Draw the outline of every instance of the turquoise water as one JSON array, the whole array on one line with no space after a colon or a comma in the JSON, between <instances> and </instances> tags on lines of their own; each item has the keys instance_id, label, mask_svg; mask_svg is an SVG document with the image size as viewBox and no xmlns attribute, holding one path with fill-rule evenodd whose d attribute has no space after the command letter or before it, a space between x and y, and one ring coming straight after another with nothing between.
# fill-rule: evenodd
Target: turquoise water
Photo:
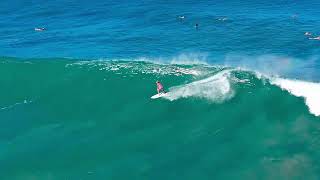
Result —
<instances>
[{"instance_id":1,"label":"turquoise water","mask_svg":"<svg viewBox=\"0 0 320 180\"><path fill-rule=\"evenodd\" d=\"M258 76L253 72L224 67L201 65L180 65L125 61L86 61L59 59L42 60L25 60L1 58L1 94L0 115L2 123L1 130L1 179L198 179L317 179L319 170L319 147L320 129L319 118L310 113L302 98L296 97L270 83L272 80ZM149 99L155 92L155 79L161 79L170 92L167 99Z\"/></svg>"},{"instance_id":2,"label":"turquoise water","mask_svg":"<svg viewBox=\"0 0 320 180\"><path fill-rule=\"evenodd\" d=\"M320 146L320 106L319 41L309 39L305 32L313 33L310 37L319 37L319 1L304 2L287 0L262 2L254 1L162 1L76 1L11 1L5 0L0 2L0 120L0 180L100 179L191 179L264 179L317 180L320 176L319 150ZM161 80L168 93L164 98L152 100L151 96L156 94L156 80ZM34 31L43 26L45 31Z\"/></svg>"}]
</instances>

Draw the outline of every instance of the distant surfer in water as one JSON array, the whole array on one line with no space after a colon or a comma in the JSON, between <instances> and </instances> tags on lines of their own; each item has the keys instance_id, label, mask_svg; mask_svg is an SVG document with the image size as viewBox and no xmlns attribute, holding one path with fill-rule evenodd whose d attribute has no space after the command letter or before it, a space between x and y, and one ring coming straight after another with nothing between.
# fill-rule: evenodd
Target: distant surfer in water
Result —
<instances>
[{"instance_id":1,"label":"distant surfer in water","mask_svg":"<svg viewBox=\"0 0 320 180\"><path fill-rule=\"evenodd\" d=\"M306 36L310 36L313 35L309 32L305 32L304 36L305 35Z\"/></svg>"},{"instance_id":2,"label":"distant surfer in water","mask_svg":"<svg viewBox=\"0 0 320 180\"><path fill-rule=\"evenodd\" d=\"M33 29L36 31L45 31L46 29L42 27L38 28Z\"/></svg>"},{"instance_id":3,"label":"distant surfer in water","mask_svg":"<svg viewBox=\"0 0 320 180\"><path fill-rule=\"evenodd\" d=\"M312 38L308 38L310 39L317 40L320 40L320 36Z\"/></svg>"},{"instance_id":4,"label":"distant surfer in water","mask_svg":"<svg viewBox=\"0 0 320 180\"><path fill-rule=\"evenodd\" d=\"M181 21L185 19L185 16L178 16L178 19L182 20Z\"/></svg>"},{"instance_id":5,"label":"distant surfer in water","mask_svg":"<svg viewBox=\"0 0 320 180\"><path fill-rule=\"evenodd\" d=\"M158 94L162 93L166 93L164 90L163 85L159 82L161 81L156 81L157 86L157 90Z\"/></svg>"}]
</instances>

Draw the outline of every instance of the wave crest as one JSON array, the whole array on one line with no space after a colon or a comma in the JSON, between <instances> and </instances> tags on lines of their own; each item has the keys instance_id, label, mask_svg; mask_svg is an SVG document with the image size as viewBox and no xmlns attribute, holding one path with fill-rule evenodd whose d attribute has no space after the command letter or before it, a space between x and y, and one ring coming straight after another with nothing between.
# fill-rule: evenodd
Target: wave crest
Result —
<instances>
[{"instance_id":1,"label":"wave crest","mask_svg":"<svg viewBox=\"0 0 320 180\"><path fill-rule=\"evenodd\" d=\"M276 78L272 80L271 79L271 83L278 86L283 89L286 90L293 95L299 97L304 97L306 105L309 107L309 111L313 114L317 116L320 116L320 93L319 95L320 89L320 84L318 83L309 82L297 80L292 80L280 78Z\"/></svg>"}]
</instances>

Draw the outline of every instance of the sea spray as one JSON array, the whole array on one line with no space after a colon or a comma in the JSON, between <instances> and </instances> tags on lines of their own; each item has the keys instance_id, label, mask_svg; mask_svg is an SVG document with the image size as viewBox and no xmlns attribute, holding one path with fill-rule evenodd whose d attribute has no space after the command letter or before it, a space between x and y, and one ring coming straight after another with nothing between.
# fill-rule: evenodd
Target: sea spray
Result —
<instances>
[{"instance_id":1,"label":"sea spray","mask_svg":"<svg viewBox=\"0 0 320 180\"><path fill-rule=\"evenodd\" d=\"M175 100L180 98L197 97L206 99L210 100L214 102L221 102L232 97L234 93L231 86L229 78L230 74L230 70L225 70L216 74L201 80L195 81L188 84L178 86L170 88L170 92L168 94L165 98L171 100Z\"/></svg>"}]
</instances>

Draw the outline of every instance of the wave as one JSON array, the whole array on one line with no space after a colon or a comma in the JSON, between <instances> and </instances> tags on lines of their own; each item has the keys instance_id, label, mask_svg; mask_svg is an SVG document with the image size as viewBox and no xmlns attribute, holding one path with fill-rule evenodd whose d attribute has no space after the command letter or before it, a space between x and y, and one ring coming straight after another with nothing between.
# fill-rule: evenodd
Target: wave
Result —
<instances>
[{"instance_id":1,"label":"wave","mask_svg":"<svg viewBox=\"0 0 320 180\"><path fill-rule=\"evenodd\" d=\"M270 89L270 86L276 86L288 92L292 95L299 97L303 97L311 113L317 116L320 116L320 106L319 102L320 97L317 93L320 89L320 84L299 80L292 80L288 79L271 77L264 75L257 71L246 70L236 67L232 67L214 66L206 64L171 64L164 64L141 61L138 59L137 61L115 60L101 60L89 61L69 60L63 59L57 60L53 63L54 60L47 61L39 60L17 60L13 58L5 58L1 59L3 65L2 68L9 67L11 72L18 72L22 79L25 73L22 71L17 71L15 64L19 64L19 68L26 68L27 72L40 67L46 71L53 73L63 71L67 74L69 73L73 74L79 71L83 74L89 72L93 73L87 77L93 82L100 78L113 84L115 79L120 77L119 88L127 89L127 86L138 88L137 85L143 83L151 88L156 80L162 80L169 90L168 96L165 99L172 101L180 99L197 98L208 100L208 102L220 103L234 98L242 94L253 93L260 83L264 85L260 86L264 89ZM152 95L153 90L146 92L140 96ZM122 84L130 79L135 83ZM61 74L62 81L65 81L65 74ZM14 104L14 100L6 102L8 104ZM30 79L39 79L39 77L30 77ZM23 83L17 80L13 83ZM47 74L50 78L54 75ZM2 78L7 77L3 74ZM106 72L101 74L97 72ZM59 80L50 80L54 82ZM3 71L11 74L3 69ZM41 76L47 75L43 73ZM152 81L150 86L150 79Z\"/></svg>"},{"instance_id":2,"label":"wave","mask_svg":"<svg viewBox=\"0 0 320 180\"><path fill-rule=\"evenodd\" d=\"M186 84L174 86L169 88L170 91L165 98L171 101L183 98L193 97L206 99L216 103L220 103L233 97L236 91L232 88L232 83L235 83L231 77L231 73L239 72L242 73L252 73L259 79L266 79L270 84L275 85L295 96L305 98L306 105L308 106L311 113L317 116L320 116L319 96L318 94L320 85L319 83L315 83L299 80L293 80L281 78L274 78L273 76L267 75L258 71L254 71L246 69L244 71L243 66L234 68L230 67L226 70L220 66L211 66L207 64L200 63L196 63L191 66L187 60L186 66L181 60L178 64L154 64L149 61L147 62L139 61L146 66L142 66L138 62L116 61L112 62L108 61L100 61L98 62L93 61L79 62L73 64L90 65L103 67L98 70L122 71L120 69L130 69L137 72L149 74L174 75L178 76L185 75L199 76L201 80L196 80ZM248 82L248 79L237 79L237 83L244 83ZM209 74L211 75L208 77L204 77ZM213 72L217 74L212 75Z\"/></svg>"}]
</instances>

